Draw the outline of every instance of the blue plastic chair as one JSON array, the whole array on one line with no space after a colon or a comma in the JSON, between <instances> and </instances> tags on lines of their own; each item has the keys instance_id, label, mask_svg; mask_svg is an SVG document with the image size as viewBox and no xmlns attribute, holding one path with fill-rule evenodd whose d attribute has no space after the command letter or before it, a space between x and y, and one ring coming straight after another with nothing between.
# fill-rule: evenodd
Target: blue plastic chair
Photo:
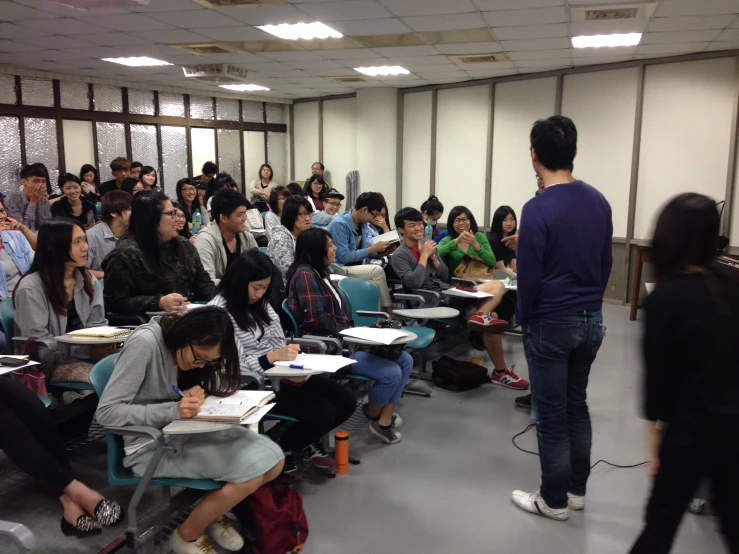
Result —
<instances>
[{"instance_id":1,"label":"blue plastic chair","mask_svg":"<svg viewBox=\"0 0 739 554\"><path fill-rule=\"evenodd\" d=\"M96 209L96 215L98 218L102 217L102 202L100 201L99 200L96 204L95 211Z\"/></svg>"}]
</instances>

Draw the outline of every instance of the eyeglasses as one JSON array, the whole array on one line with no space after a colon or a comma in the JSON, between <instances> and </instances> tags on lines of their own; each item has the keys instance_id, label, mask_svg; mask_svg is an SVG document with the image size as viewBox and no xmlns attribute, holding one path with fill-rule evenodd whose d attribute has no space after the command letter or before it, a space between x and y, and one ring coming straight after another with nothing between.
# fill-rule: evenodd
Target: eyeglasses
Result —
<instances>
[{"instance_id":1,"label":"eyeglasses","mask_svg":"<svg viewBox=\"0 0 739 554\"><path fill-rule=\"evenodd\" d=\"M471 221L466 217L462 217L454 220L455 225L456 224L468 223Z\"/></svg>"},{"instance_id":2,"label":"eyeglasses","mask_svg":"<svg viewBox=\"0 0 739 554\"><path fill-rule=\"evenodd\" d=\"M339 207L341 207L343 203L339 202L324 201L324 204L328 204L332 206Z\"/></svg>"},{"instance_id":3,"label":"eyeglasses","mask_svg":"<svg viewBox=\"0 0 739 554\"><path fill-rule=\"evenodd\" d=\"M169 216L174 219L176 218L177 209L173 209L169 211L164 211L162 212L162 216Z\"/></svg>"},{"instance_id":4,"label":"eyeglasses","mask_svg":"<svg viewBox=\"0 0 739 554\"><path fill-rule=\"evenodd\" d=\"M4 214L7 213L5 209L4 208L0 208L0 214Z\"/></svg>"},{"instance_id":5,"label":"eyeglasses","mask_svg":"<svg viewBox=\"0 0 739 554\"><path fill-rule=\"evenodd\" d=\"M222 358L217 358L213 360L207 360L198 358L193 346L191 342L189 345L193 358L192 365L200 365L205 366L211 364L218 364L222 363Z\"/></svg>"},{"instance_id":6,"label":"eyeglasses","mask_svg":"<svg viewBox=\"0 0 739 554\"><path fill-rule=\"evenodd\" d=\"M196 187L192 186L186 186L188 185L181 187L181 192L195 192L197 191Z\"/></svg>"},{"instance_id":7,"label":"eyeglasses","mask_svg":"<svg viewBox=\"0 0 739 554\"><path fill-rule=\"evenodd\" d=\"M298 218L312 218L312 212L299 212L297 215Z\"/></svg>"}]
</instances>

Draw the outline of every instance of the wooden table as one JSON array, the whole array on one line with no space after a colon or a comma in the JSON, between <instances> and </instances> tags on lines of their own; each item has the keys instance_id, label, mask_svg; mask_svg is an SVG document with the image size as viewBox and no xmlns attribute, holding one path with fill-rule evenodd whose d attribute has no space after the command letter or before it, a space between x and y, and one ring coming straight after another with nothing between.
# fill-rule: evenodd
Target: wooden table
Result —
<instances>
[{"instance_id":1,"label":"wooden table","mask_svg":"<svg viewBox=\"0 0 739 554\"><path fill-rule=\"evenodd\" d=\"M632 287L630 315L630 320L632 321L636 320L637 312L640 307L639 302L639 294L641 289L642 271L644 263L653 263L653 252L651 246L640 246L636 245L636 260L634 277Z\"/></svg>"}]
</instances>

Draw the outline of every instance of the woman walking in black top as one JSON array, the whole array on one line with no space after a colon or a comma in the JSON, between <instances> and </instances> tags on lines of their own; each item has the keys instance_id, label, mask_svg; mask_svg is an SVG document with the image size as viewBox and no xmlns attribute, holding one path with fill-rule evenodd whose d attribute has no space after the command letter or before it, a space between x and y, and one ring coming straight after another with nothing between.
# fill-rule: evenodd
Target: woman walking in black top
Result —
<instances>
[{"instance_id":1,"label":"woman walking in black top","mask_svg":"<svg viewBox=\"0 0 739 554\"><path fill-rule=\"evenodd\" d=\"M653 239L656 287L645 302L646 320L643 347L645 367L645 410L650 474L656 478L646 512L644 530L631 550L632 554L660 554L669 552L682 517L701 480L706 478L711 481L716 508L729 552L739 553L739 471L739 367L739 278L733 269L715 262L716 244L719 232L719 215L714 201L703 195L689 193L678 196L668 203L659 217Z\"/></svg>"}]
</instances>

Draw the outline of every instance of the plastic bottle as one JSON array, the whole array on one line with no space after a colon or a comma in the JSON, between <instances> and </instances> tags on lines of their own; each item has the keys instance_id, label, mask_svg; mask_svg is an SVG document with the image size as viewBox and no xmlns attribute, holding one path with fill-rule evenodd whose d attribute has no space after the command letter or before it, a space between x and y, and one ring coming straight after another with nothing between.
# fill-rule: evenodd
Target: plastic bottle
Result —
<instances>
[{"instance_id":1,"label":"plastic bottle","mask_svg":"<svg viewBox=\"0 0 739 554\"><path fill-rule=\"evenodd\" d=\"M86 219L86 223L88 227L91 227L95 225L95 216L93 210L89 210Z\"/></svg>"},{"instance_id":2,"label":"plastic bottle","mask_svg":"<svg viewBox=\"0 0 739 554\"><path fill-rule=\"evenodd\" d=\"M349 450L349 434L345 431L338 431L335 435L335 450L334 454L336 471L337 474L348 474Z\"/></svg>"},{"instance_id":3,"label":"plastic bottle","mask_svg":"<svg viewBox=\"0 0 739 554\"><path fill-rule=\"evenodd\" d=\"M202 218L201 214L199 210L195 210L192 216L192 226L191 233L194 237L198 234L200 229L202 225Z\"/></svg>"},{"instance_id":4,"label":"plastic bottle","mask_svg":"<svg viewBox=\"0 0 739 554\"><path fill-rule=\"evenodd\" d=\"M431 225L427 224L424 231L424 239L427 240L431 240L433 237L433 229Z\"/></svg>"}]
</instances>

